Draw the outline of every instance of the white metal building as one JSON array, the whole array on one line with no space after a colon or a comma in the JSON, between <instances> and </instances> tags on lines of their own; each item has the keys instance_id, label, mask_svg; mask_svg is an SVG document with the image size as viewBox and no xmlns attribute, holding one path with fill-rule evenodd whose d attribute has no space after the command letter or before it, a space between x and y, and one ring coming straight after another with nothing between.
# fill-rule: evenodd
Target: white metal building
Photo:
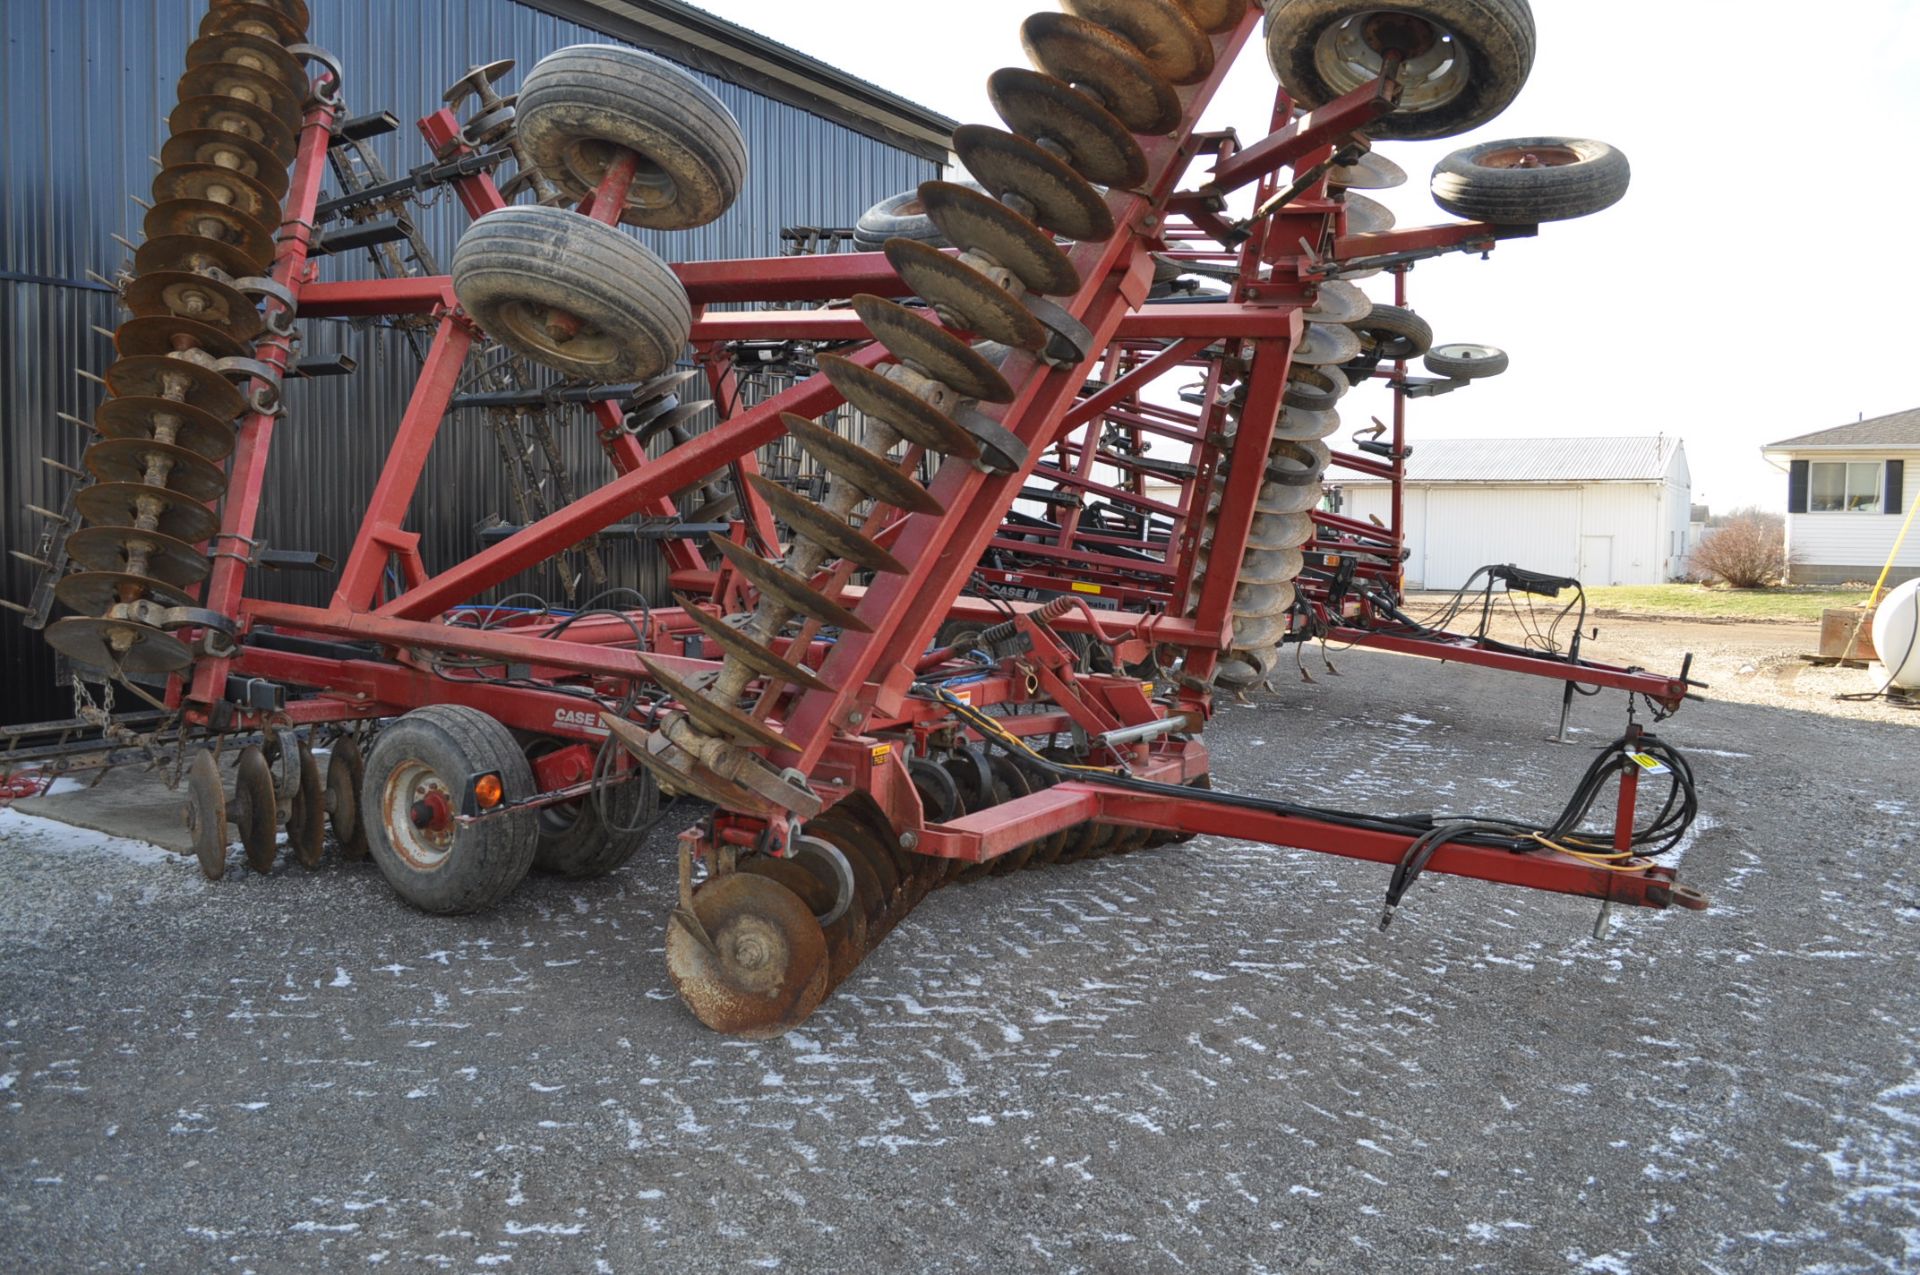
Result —
<instances>
[{"instance_id":1,"label":"white metal building","mask_svg":"<svg viewBox=\"0 0 1920 1275\"><path fill-rule=\"evenodd\" d=\"M1913 497L1906 475L1908 460L1920 461L1920 407L1908 411L1807 434L1767 445L1764 456L1788 471L1787 546L1792 559L1788 579L1795 584L1829 584L1875 580L1899 541ZM1907 535L1889 577L1894 584L1920 574L1920 530Z\"/></svg>"},{"instance_id":2,"label":"white metal building","mask_svg":"<svg viewBox=\"0 0 1920 1275\"><path fill-rule=\"evenodd\" d=\"M1432 440L1416 443L1409 458L1405 503L1410 588L1457 589L1482 565L1509 563L1544 573L1574 577L1589 585L1663 583L1684 573L1689 546L1691 479L1681 439L1641 437ZM1386 480L1360 476L1341 477L1342 513L1361 519L1389 520L1391 493Z\"/></svg>"}]
</instances>

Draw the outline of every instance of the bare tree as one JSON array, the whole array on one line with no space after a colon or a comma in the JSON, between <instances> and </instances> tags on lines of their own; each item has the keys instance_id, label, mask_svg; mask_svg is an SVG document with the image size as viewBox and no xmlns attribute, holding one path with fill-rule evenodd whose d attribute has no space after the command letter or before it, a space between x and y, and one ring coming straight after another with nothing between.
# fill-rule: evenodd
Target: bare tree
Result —
<instances>
[{"instance_id":1,"label":"bare tree","mask_svg":"<svg viewBox=\"0 0 1920 1275\"><path fill-rule=\"evenodd\" d=\"M1733 588L1765 588L1783 582L1791 561L1786 545L1785 520L1782 515L1754 508L1736 510L1704 537L1689 559L1692 570L1704 579L1720 581Z\"/></svg>"}]
</instances>

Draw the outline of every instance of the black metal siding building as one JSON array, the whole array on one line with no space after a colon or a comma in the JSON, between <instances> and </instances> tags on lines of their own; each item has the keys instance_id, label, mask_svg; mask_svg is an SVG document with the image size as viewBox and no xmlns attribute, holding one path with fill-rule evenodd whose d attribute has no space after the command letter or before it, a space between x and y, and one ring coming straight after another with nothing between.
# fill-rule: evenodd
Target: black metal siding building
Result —
<instances>
[{"instance_id":1,"label":"black metal siding building","mask_svg":"<svg viewBox=\"0 0 1920 1275\"><path fill-rule=\"evenodd\" d=\"M89 419L101 394L76 368L99 374L113 358L108 331L123 317L103 277L129 255L113 236L137 241L144 199L204 0L6 0L0 7L5 69L0 84L0 426L0 549L34 550L43 520L27 506L60 507L68 480L40 457L75 465L87 439L57 412ZM412 122L439 106L444 89L469 66L509 56L520 64L501 87L508 91L541 55L567 44L614 40L648 47L693 69L739 118L751 151L749 178L738 204L717 222L690 232L642 236L665 257L680 261L778 255L783 226L850 226L874 201L939 173L952 123L747 31L670 0L312 0L311 39L343 60L349 114L391 110L403 127L374 143L390 173L399 175L431 158ZM290 384L287 419L277 429L261 534L276 548L315 550L343 560L416 374L417 360L402 334L377 327L305 322L302 357L348 351L360 364L352 376ZM459 413L447 423L409 520L436 570L474 552L480 522L509 514L496 446L479 413ZM43 638L0 611L0 723L63 717L71 710ZM266 596L319 604L331 593L332 576L253 572L249 589ZM449 194L419 218L444 268L465 217ZM583 487L609 473L586 427L562 425L561 437ZM0 555L0 595L24 602L38 573L10 555ZM658 588L653 555L629 548L614 565L615 580ZM368 277L371 267L364 253L322 260L322 278Z\"/></svg>"}]
</instances>

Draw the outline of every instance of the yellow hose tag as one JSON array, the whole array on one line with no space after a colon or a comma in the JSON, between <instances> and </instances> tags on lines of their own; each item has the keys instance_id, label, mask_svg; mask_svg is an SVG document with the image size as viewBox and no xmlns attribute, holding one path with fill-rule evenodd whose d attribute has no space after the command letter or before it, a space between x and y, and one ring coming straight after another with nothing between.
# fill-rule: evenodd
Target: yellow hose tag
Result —
<instances>
[{"instance_id":1,"label":"yellow hose tag","mask_svg":"<svg viewBox=\"0 0 1920 1275\"><path fill-rule=\"evenodd\" d=\"M1646 753L1634 752L1626 755L1650 775L1660 775L1670 773L1670 768L1655 757Z\"/></svg>"}]
</instances>

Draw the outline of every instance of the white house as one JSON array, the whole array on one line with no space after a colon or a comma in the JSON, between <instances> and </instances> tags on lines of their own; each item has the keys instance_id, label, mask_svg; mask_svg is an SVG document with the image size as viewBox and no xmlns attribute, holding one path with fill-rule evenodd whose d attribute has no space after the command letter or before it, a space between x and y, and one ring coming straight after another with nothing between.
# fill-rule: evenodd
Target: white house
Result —
<instances>
[{"instance_id":1,"label":"white house","mask_svg":"<svg viewBox=\"0 0 1920 1275\"><path fill-rule=\"evenodd\" d=\"M1787 546L1794 560L1788 579L1796 584L1830 584L1877 579L1903 527L1908 502L1916 498L1906 480L1907 459L1920 459L1920 407L1899 413L1786 439L1764 447L1764 457L1788 470ZM1920 574L1920 526L1908 535L1888 581L1895 584Z\"/></svg>"},{"instance_id":2,"label":"white house","mask_svg":"<svg viewBox=\"0 0 1920 1275\"><path fill-rule=\"evenodd\" d=\"M1690 545L1691 479L1681 439L1662 437L1534 438L1429 440L1414 444L1406 466L1405 527L1411 555L1406 565L1409 587L1457 589L1482 565L1509 563L1540 572L1577 578L1587 585L1662 583L1683 574ZM1386 479L1340 474L1342 510L1347 516L1389 522L1391 493Z\"/></svg>"}]
</instances>

